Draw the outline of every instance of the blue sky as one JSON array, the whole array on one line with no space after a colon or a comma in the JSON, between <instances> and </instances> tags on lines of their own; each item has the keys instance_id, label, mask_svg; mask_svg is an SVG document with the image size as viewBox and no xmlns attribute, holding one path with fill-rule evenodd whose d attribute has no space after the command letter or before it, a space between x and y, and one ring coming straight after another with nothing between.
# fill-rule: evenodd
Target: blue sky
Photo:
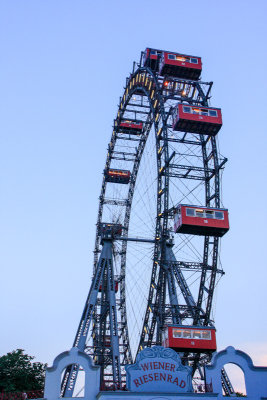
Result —
<instances>
[{"instance_id":1,"label":"blue sky","mask_svg":"<svg viewBox=\"0 0 267 400\"><path fill-rule=\"evenodd\" d=\"M22 347L39 361L51 363L57 354L71 346L90 284L95 226L102 175L111 128L125 80L131 70L133 60L138 61L142 50L147 46L201 56L203 63L202 80L214 81L211 104L222 108L224 125L219 136L220 152L229 158L223 177L223 203L229 209L231 230L222 240L221 258L226 274L220 282L216 296L216 323L219 349L231 345L249 352L256 364L267 364L266 271L266 117L266 23L267 3L263 1L178 1L105 1L35 0L11 1L3 0L0 5L1 67L0 71L1 131L0 153L1 217L1 326L0 354Z\"/></svg>"}]
</instances>

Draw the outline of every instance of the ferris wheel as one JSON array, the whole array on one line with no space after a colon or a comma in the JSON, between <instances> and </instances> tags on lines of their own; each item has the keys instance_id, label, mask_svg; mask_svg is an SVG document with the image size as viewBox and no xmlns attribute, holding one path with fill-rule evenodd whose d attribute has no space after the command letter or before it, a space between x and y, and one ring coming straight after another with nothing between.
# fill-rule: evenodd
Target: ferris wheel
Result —
<instances>
[{"instance_id":1,"label":"ferris wheel","mask_svg":"<svg viewBox=\"0 0 267 400\"><path fill-rule=\"evenodd\" d=\"M201 82L202 58L161 50L148 48L141 54L140 63L134 63L132 72L126 80L124 92L120 100L107 153L99 202L94 257L94 271L91 286L74 342L74 346L86 351L101 368L101 386L103 390L125 388L125 365L132 363L137 353L146 347L161 345L172 348L179 353L184 363L192 367L195 378L204 381L203 367L216 349L216 339L212 306L215 288L223 272L219 258L219 240L229 230L228 211L221 203L221 175L227 159L219 154L217 136L222 125L221 109L210 105L210 95L213 82ZM73 365L66 370L62 384L62 396L71 396L80 367ZM231 386L224 371L222 377L225 382L225 391L231 393Z\"/></svg>"}]
</instances>

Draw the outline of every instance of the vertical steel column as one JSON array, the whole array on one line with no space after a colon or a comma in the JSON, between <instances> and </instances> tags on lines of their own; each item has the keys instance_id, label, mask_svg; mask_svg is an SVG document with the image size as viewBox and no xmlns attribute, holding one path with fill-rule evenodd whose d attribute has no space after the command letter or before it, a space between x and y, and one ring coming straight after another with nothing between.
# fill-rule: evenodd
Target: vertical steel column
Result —
<instances>
[{"instance_id":1,"label":"vertical steel column","mask_svg":"<svg viewBox=\"0 0 267 400\"><path fill-rule=\"evenodd\" d=\"M109 312L110 334L111 343L112 349L111 348L112 356L113 382L117 388L120 388L121 384L120 356L119 351L119 341L117 319L116 301L115 294L115 290L114 275L112 253L112 241L103 241L106 242L108 247L108 253L109 257L107 260L107 274L108 292Z\"/></svg>"},{"instance_id":2,"label":"vertical steel column","mask_svg":"<svg viewBox=\"0 0 267 400\"><path fill-rule=\"evenodd\" d=\"M93 316L95 312L100 285L100 283L104 284L103 279L104 270L107 270L108 280L108 293L107 298L110 305L109 311L110 315L110 323L113 327L113 332L116 332L117 326L116 304L115 295L115 289L113 269L112 240L103 240L103 247L96 269L80 322L73 345L73 347L77 347L81 350L84 350L86 346L86 341ZM75 364L67 368L64 375L61 387L61 393L63 397L72 397L78 373L79 367ZM119 360L117 361L119 345L118 342L118 334L115 334L113 338L112 347L112 357L116 360L115 364L117 372L120 367ZM116 373L116 379L120 384L120 374ZM101 344L104 348L104 343ZM113 357L113 350L115 355ZM115 324L115 331L114 328L114 322ZM100 339L101 337L101 331L100 333Z\"/></svg>"},{"instance_id":3,"label":"vertical steel column","mask_svg":"<svg viewBox=\"0 0 267 400\"><path fill-rule=\"evenodd\" d=\"M173 272L173 260L174 254L173 254L171 246L166 245L165 256L166 254L165 263L166 261L165 267L167 271L168 287L169 296L170 300L172 316L172 323L176 324L180 324L182 322L181 319L178 300L175 283L175 280Z\"/></svg>"}]
</instances>

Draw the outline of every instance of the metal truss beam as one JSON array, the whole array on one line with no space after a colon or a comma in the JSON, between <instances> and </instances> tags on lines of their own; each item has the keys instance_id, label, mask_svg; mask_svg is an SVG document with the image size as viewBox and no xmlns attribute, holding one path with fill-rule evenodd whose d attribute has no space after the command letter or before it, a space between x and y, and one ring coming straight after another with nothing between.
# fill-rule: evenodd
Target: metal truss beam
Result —
<instances>
[{"instance_id":1,"label":"metal truss beam","mask_svg":"<svg viewBox=\"0 0 267 400\"><path fill-rule=\"evenodd\" d=\"M168 142L179 143L183 144L194 145L201 146L201 143L198 141L189 140L174 138L169 137L167 140Z\"/></svg>"},{"instance_id":2,"label":"metal truss beam","mask_svg":"<svg viewBox=\"0 0 267 400\"><path fill-rule=\"evenodd\" d=\"M113 379L119 386L121 382L119 352L119 345L117 327L117 323L115 293L115 287L113 267L113 263L112 244L111 240L103 240L103 248L98 262L84 309L76 335L73 346L85 351L86 341L93 316L95 312L101 282L102 284L102 317L103 321L106 321L107 311L107 307L103 308L103 300L104 286L106 286L108 291L104 296L109 304L109 313L112 348ZM63 378L61 389L62 397L72 397L76 381L79 368L75 363L67 368ZM107 277L107 281L108 285L105 285L105 279L102 278L106 275ZM98 335L103 337L103 332L98 332ZM101 346L105 346L103 342Z\"/></svg>"},{"instance_id":3,"label":"metal truss beam","mask_svg":"<svg viewBox=\"0 0 267 400\"><path fill-rule=\"evenodd\" d=\"M227 374L225 369L223 368L222 367L221 374L221 380L223 389L225 393L225 396L235 396L236 394L229 378Z\"/></svg>"}]
</instances>

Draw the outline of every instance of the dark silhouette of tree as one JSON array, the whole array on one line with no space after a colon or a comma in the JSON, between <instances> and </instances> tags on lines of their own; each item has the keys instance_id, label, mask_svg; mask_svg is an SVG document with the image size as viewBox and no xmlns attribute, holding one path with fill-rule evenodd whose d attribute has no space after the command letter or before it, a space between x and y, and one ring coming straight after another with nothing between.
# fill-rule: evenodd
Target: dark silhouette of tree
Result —
<instances>
[{"instance_id":1,"label":"dark silhouette of tree","mask_svg":"<svg viewBox=\"0 0 267 400\"><path fill-rule=\"evenodd\" d=\"M9 392L24 392L38 390L43 390L44 384L45 371L47 364L43 364L39 362L31 362L35 357L24 354L24 350L20 349L17 349L1 357L0 358L0 391Z\"/></svg>"}]
</instances>

